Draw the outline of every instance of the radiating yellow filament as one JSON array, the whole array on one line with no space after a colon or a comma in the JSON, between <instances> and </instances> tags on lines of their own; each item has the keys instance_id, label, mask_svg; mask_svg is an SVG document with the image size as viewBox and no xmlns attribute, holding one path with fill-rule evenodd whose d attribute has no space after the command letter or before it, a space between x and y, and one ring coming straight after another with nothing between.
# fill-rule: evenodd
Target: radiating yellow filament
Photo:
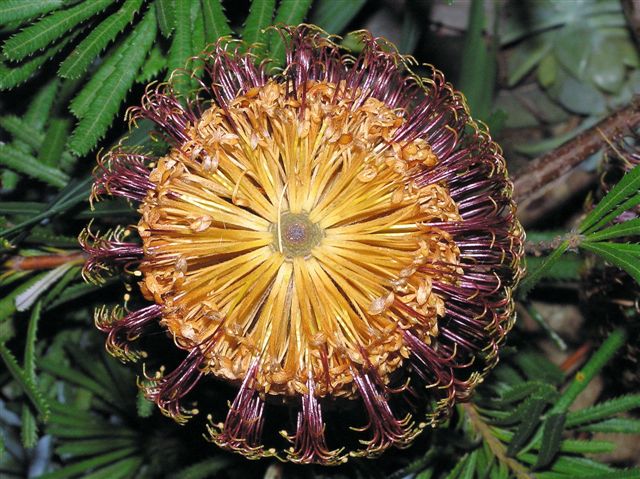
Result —
<instances>
[{"instance_id":1,"label":"radiating yellow filament","mask_svg":"<svg viewBox=\"0 0 640 479\"><path fill-rule=\"evenodd\" d=\"M150 178L156 186L141 205L142 218L138 226L145 250L142 287L147 297L165 306L164 322L178 343L192 347L200 343L222 324L221 335L207 354L207 370L213 374L233 380L244 379L253 357L261 357L256 386L266 393L285 395L306 392L309 376L314 379L317 395L355 396L351 365L374 368L385 382L408 354L400 330L408 327L428 343L437 333L437 317L444 314L444 300L430 290L434 280L447 281L458 268L459 250L446 232L425 225L432 221L459 221L456 205L442 185L418 188L411 179L413 174L438 162L426 141L393 142L393 134L404 122L403 111L392 110L376 99L368 98L358 108L354 104L364 92L343 92L344 86L318 82L307 84L304 110L299 98L285 96L286 86L272 81L235 99L226 111L213 105L189 131L191 142L160 159ZM281 228L283 215L302 220L298 235L320 232L301 249L288 248ZM419 269L424 265L435 265L443 272L438 278Z\"/></svg>"}]
</instances>

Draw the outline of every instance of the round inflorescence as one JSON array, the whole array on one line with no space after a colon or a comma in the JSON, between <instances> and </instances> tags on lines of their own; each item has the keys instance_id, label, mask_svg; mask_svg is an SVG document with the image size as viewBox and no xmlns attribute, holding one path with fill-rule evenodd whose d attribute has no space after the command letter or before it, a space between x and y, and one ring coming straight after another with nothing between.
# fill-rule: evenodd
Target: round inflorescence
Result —
<instances>
[{"instance_id":1,"label":"round inflorescence","mask_svg":"<svg viewBox=\"0 0 640 479\"><path fill-rule=\"evenodd\" d=\"M384 42L362 32L363 51L356 57L349 56L317 29L305 26L280 29L287 46L286 66L280 73L268 75L265 64L257 64L249 46L224 39L199 60L191 78L201 86L192 99L177 96L171 83L148 88L140 107L130 110L131 119L152 119L171 148L160 158L120 146L103 156L97 169L93 196L122 196L136 202L141 216L136 228L120 229L101 237L87 230L80 239L89 255L84 274L96 279L119 264L136 277L149 306L133 311L99 309L96 326L108 333L107 350L125 361L146 356L134 346L152 323L160 324L187 356L173 372L160 371L142 381L146 396L180 423L196 412L184 407L184 398L197 386L221 380L237 387L225 419L210 417L207 433L213 442L251 457L274 455L297 462L340 463L350 456L372 456L393 445L406 447L422 429L445 418L456 400L465 400L497 360L497 348L514 321L511 292L520 277L523 234L515 216L510 185L499 147L470 119L464 99L432 67L424 78L411 72L408 60ZM297 409L297 421L272 437L262 429L271 405ZM343 404L364 412L365 424L332 423L325 412Z\"/></svg>"}]
</instances>

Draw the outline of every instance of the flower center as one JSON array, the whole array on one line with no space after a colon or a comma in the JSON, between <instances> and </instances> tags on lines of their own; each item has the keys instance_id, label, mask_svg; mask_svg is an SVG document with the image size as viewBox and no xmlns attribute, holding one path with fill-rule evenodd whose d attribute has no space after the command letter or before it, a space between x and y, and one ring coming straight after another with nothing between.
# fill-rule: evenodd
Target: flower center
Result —
<instances>
[{"instance_id":1,"label":"flower center","mask_svg":"<svg viewBox=\"0 0 640 479\"><path fill-rule=\"evenodd\" d=\"M280 215L280 219L278 223L274 225L274 240L277 251L282 252L287 258L291 258L299 256L306 257L310 255L312 248L320 244L322 237L322 231L318 224L311 221L306 213L297 213L285 212Z\"/></svg>"}]
</instances>

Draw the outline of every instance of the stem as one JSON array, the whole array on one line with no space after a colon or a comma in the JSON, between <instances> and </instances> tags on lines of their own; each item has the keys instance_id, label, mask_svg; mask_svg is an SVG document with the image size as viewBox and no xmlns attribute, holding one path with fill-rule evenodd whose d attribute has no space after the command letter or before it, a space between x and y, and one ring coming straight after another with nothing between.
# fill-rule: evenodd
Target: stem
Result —
<instances>
[{"instance_id":1,"label":"stem","mask_svg":"<svg viewBox=\"0 0 640 479\"><path fill-rule=\"evenodd\" d=\"M530 162L526 168L518 172L514 181L514 198L518 203L538 196L542 193L541 189L545 186L561 179L561 177L587 158L601 149L608 141L628 129L640 124L640 96L636 95L629 105L615 112L584 132L555 149Z\"/></svg>"},{"instance_id":2,"label":"stem","mask_svg":"<svg viewBox=\"0 0 640 479\"><path fill-rule=\"evenodd\" d=\"M509 470L514 474L517 479L530 479L535 476L531 475L526 467L515 459L507 456L506 451L506 447L493 433L492 429L484 420L478 412L473 404L466 403L461 405L465 411L468 418L476 432L480 435L498 461L506 465Z\"/></svg>"},{"instance_id":3,"label":"stem","mask_svg":"<svg viewBox=\"0 0 640 479\"><path fill-rule=\"evenodd\" d=\"M5 266L13 270L19 271L34 270L41 270L52 269L64 264L71 263L84 263L85 259L84 253L67 253L63 254L28 256L16 256L8 260L5 264Z\"/></svg>"}]
</instances>

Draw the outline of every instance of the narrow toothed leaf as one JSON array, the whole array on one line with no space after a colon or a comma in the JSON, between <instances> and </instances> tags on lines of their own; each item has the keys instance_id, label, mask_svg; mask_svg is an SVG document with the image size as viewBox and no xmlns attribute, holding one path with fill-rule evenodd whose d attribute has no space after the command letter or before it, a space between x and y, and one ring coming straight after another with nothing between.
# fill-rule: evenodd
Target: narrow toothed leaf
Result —
<instances>
[{"instance_id":1,"label":"narrow toothed leaf","mask_svg":"<svg viewBox=\"0 0 640 479\"><path fill-rule=\"evenodd\" d=\"M161 48L157 45L155 45L150 52L136 79L136 83L146 83L159 76L161 72L167 68L167 60Z\"/></svg>"},{"instance_id":2,"label":"narrow toothed leaf","mask_svg":"<svg viewBox=\"0 0 640 479\"><path fill-rule=\"evenodd\" d=\"M165 38L169 38L175 26L175 0L158 0L155 2L158 25L161 33Z\"/></svg>"},{"instance_id":3,"label":"narrow toothed leaf","mask_svg":"<svg viewBox=\"0 0 640 479\"><path fill-rule=\"evenodd\" d=\"M78 44L60 66L58 73L64 78L78 78L87 70L91 63L110 42L129 24L133 21L135 15L139 10L142 4L143 0L127 0L119 10L111 15L91 31L91 33Z\"/></svg>"},{"instance_id":4,"label":"narrow toothed leaf","mask_svg":"<svg viewBox=\"0 0 640 479\"><path fill-rule=\"evenodd\" d=\"M507 456L514 456L526 443L533 434L540 423L541 415L547 404L546 400L540 397L532 396L523 403L525 406L522 411L519 425L508 446L507 451Z\"/></svg>"},{"instance_id":5,"label":"narrow toothed leaf","mask_svg":"<svg viewBox=\"0 0 640 479\"><path fill-rule=\"evenodd\" d=\"M242 39L249 44L262 43L264 48L267 40L263 31L266 27L270 25L274 14L275 6L275 0L252 0L251 7L242 32ZM263 47L258 51L264 51Z\"/></svg>"},{"instance_id":6,"label":"narrow toothed leaf","mask_svg":"<svg viewBox=\"0 0 640 479\"><path fill-rule=\"evenodd\" d=\"M38 322L40 319L42 306L42 302L38 301L34 307L31 313L27 330L27 334L25 342L24 367L25 372L30 379L35 382L36 380L36 341Z\"/></svg>"},{"instance_id":7,"label":"narrow toothed leaf","mask_svg":"<svg viewBox=\"0 0 640 479\"><path fill-rule=\"evenodd\" d=\"M191 0L174 0L175 7L175 30L169 51L168 60L168 64L169 76L175 69L184 68L187 60L192 54L191 29L190 13L191 5Z\"/></svg>"},{"instance_id":8,"label":"narrow toothed leaf","mask_svg":"<svg viewBox=\"0 0 640 479\"><path fill-rule=\"evenodd\" d=\"M618 414L640 408L640 394L630 394L599 403L599 404L575 411L569 413L567 417L566 426L569 427L581 426L589 423L606 419Z\"/></svg>"},{"instance_id":9,"label":"narrow toothed leaf","mask_svg":"<svg viewBox=\"0 0 640 479\"><path fill-rule=\"evenodd\" d=\"M31 125L26 121L13 115L0 117L0 127L12 134L14 138L21 141L27 145L33 150L38 150L44 139L44 135L36 128Z\"/></svg>"},{"instance_id":10,"label":"narrow toothed leaf","mask_svg":"<svg viewBox=\"0 0 640 479\"><path fill-rule=\"evenodd\" d=\"M40 55L21 63L19 66L11 67L5 63L0 63L0 90L7 90L15 87L27 81L41 66L58 53L77 36L77 32L68 35L57 44L48 49Z\"/></svg>"},{"instance_id":11,"label":"narrow toothed leaf","mask_svg":"<svg viewBox=\"0 0 640 479\"><path fill-rule=\"evenodd\" d=\"M156 37L156 28L155 9L151 8L137 27L133 34L132 46L126 54L126 65L116 69L106 80L93 100L74 131L70 139L69 146L75 153L81 156L91 151L105 134L115 116L118 112L121 104L135 80L136 76L144 61Z\"/></svg>"},{"instance_id":12,"label":"narrow toothed leaf","mask_svg":"<svg viewBox=\"0 0 640 479\"><path fill-rule=\"evenodd\" d=\"M11 22L20 22L34 18L59 8L64 5L65 0L2 0L0 3L0 24L5 25Z\"/></svg>"},{"instance_id":13,"label":"narrow toothed leaf","mask_svg":"<svg viewBox=\"0 0 640 479\"><path fill-rule=\"evenodd\" d=\"M0 145L0 163L16 171L45 182L53 186L61 188L69 182L69 177L59 169L41 164L36 158L20 151L8 145Z\"/></svg>"},{"instance_id":14,"label":"narrow toothed leaf","mask_svg":"<svg viewBox=\"0 0 640 479\"><path fill-rule=\"evenodd\" d=\"M626 271L629 275L633 277L636 282L640 284L640 244L629 244L625 245L616 243L598 242L583 242L580 246L585 249L600 256L604 259Z\"/></svg>"},{"instance_id":15,"label":"narrow toothed leaf","mask_svg":"<svg viewBox=\"0 0 640 479\"><path fill-rule=\"evenodd\" d=\"M38 476L42 479L61 479L68 478L80 475L87 478L88 476L85 472L105 465L111 464L121 459L132 455L137 452L137 448L127 448L97 456L65 466L53 472Z\"/></svg>"},{"instance_id":16,"label":"narrow toothed leaf","mask_svg":"<svg viewBox=\"0 0 640 479\"><path fill-rule=\"evenodd\" d=\"M233 32L225 15L223 6L220 0L200 0L204 18L205 38L205 43L214 43L221 37L233 34Z\"/></svg>"},{"instance_id":17,"label":"narrow toothed leaf","mask_svg":"<svg viewBox=\"0 0 640 479\"><path fill-rule=\"evenodd\" d=\"M334 0L320 0L315 3L311 20L313 24L317 25L324 30L332 34L339 34L356 16L365 4L367 0L353 0L346 2L337 2Z\"/></svg>"},{"instance_id":18,"label":"narrow toothed leaf","mask_svg":"<svg viewBox=\"0 0 640 479\"><path fill-rule=\"evenodd\" d=\"M553 461L561 447L562 433L563 432L566 418L566 414L562 413L551 415L544 420L542 427L543 429L541 443L539 450L538 458L534 467L536 469L544 468Z\"/></svg>"},{"instance_id":19,"label":"narrow toothed leaf","mask_svg":"<svg viewBox=\"0 0 640 479\"><path fill-rule=\"evenodd\" d=\"M205 34L204 17L200 0L191 0L190 16L191 20L191 40L192 44L191 49L191 56L199 55L205 49Z\"/></svg>"},{"instance_id":20,"label":"narrow toothed leaf","mask_svg":"<svg viewBox=\"0 0 640 479\"><path fill-rule=\"evenodd\" d=\"M50 406L46 398L38 386L19 365L15 357L5 344L6 343L0 341L0 358L4 362L6 369L20 386L35 408L42 419L45 421L47 420L50 412Z\"/></svg>"},{"instance_id":21,"label":"narrow toothed leaf","mask_svg":"<svg viewBox=\"0 0 640 479\"><path fill-rule=\"evenodd\" d=\"M72 455L78 457L95 455L127 447L131 447L133 444L132 438L115 438L111 437L104 439L88 439L81 441L66 441L56 447L56 453L63 455ZM56 415L52 415L50 422L56 424Z\"/></svg>"},{"instance_id":22,"label":"narrow toothed leaf","mask_svg":"<svg viewBox=\"0 0 640 479\"><path fill-rule=\"evenodd\" d=\"M24 403L22 407L21 424L21 439L23 446L27 449L33 448L37 444L38 436L38 431L36 418L29 407Z\"/></svg>"},{"instance_id":23,"label":"narrow toothed leaf","mask_svg":"<svg viewBox=\"0 0 640 479\"><path fill-rule=\"evenodd\" d=\"M599 422L582 426L577 430L587 432L613 433L620 434L640 434L640 420L626 417L621 418L612 418Z\"/></svg>"},{"instance_id":24,"label":"narrow toothed leaf","mask_svg":"<svg viewBox=\"0 0 640 479\"><path fill-rule=\"evenodd\" d=\"M312 0L282 0L278 8L276 16L274 20L274 25L297 25L301 23L306 16L308 11L311 6ZM272 31L269 39L270 57L273 61L272 66L280 66L284 63L285 47L284 42L281 36L278 32Z\"/></svg>"},{"instance_id":25,"label":"narrow toothed leaf","mask_svg":"<svg viewBox=\"0 0 640 479\"><path fill-rule=\"evenodd\" d=\"M640 197L638 193L640 189L640 165L636 167L624 175L624 177L614 186L580 224L579 232L583 234L598 230L611 219L610 215L612 211L615 212L618 206L631 199Z\"/></svg>"},{"instance_id":26,"label":"narrow toothed leaf","mask_svg":"<svg viewBox=\"0 0 640 479\"><path fill-rule=\"evenodd\" d=\"M112 4L112 0L96 0L92 1L85 1L74 7L54 13L42 19L9 38L4 44L3 51L7 58L11 60L20 60L44 48L56 39L69 33L75 26L88 19Z\"/></svg>"},{"instance_id":27,"label":"narrow toothed leaf","mask_svg":"<svg viewBox=\"0 0 640 479\"><path fill-rule=\"evenodd\" d=\"M23 120L27 122L33 127L41 131L49 119L53 105L57 98L60 85L60 80L56 78L50 81L39 89L28 106L24 116Z\"/></svg>"},{"instance_id":28,"label":"narrow toothed leaf","mask_svg":"<svg viewBox=\"0 0 640 479\"><path fill-rule=\"evenodd\" d=\"M59 118L53 118L50 123L42 142L42 146L39 150L38 160L41 164L54 167L58 166L62 169L67 171L72 167L76 160L70 153L64 151L70 128L70 120Z\"/></svg>"},{"instance_id":29,"label":"narrow toothed leaf","mask_svg":"<svg viewBox=\"0 0 640 479\"><path fill-rule=\"evenodd\" d=\"M594 242L623 237L640 235L640 218L636 218L609 227L605 229L588 234L585 238L585 241Z\"/></svg>"}]
</instances>

